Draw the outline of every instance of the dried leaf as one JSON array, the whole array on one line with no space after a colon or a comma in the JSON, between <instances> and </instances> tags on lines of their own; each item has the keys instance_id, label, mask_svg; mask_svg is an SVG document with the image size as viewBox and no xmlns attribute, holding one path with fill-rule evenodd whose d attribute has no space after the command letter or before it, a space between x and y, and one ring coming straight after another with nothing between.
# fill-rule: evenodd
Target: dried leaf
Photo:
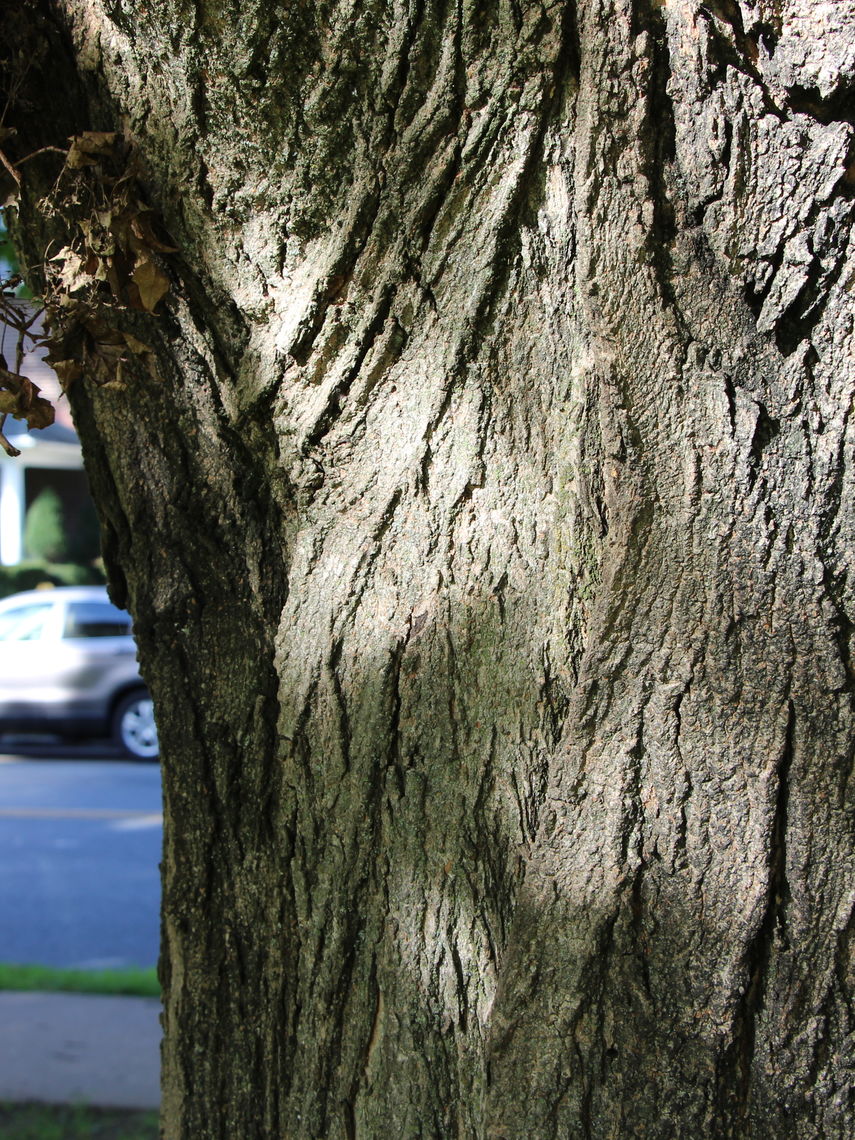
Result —
<instances>
[{"instance_id":1,"label":"dried leaf","mask_svg":"<svg viewBox=\"0 0 855 1140\"><path fill-rule=\"evenodd\" d=\"M87 378L91 378L95 383L102 385L121 380L121 363L125 348L122 337L117 344L112 338L108 341L97 341L93 346L87 365Z\"/></svg>"},{"instance_id":2,"label":"dried leaf","mask_svg":"<svg viewBox=\"0 0 855 1140\"><path fill-rule=\"evenodd\" d=\"M143 209L132 219L131 226L132 231L145 248L161 253L170 253L177 252L177 247L164 243L157 235L154 228L155 215L151 209Z\"/></svg>"},{"instance_id":3,"label":"dried leaf","mask_svg":"<svg viewBox=\"0 0 855 1140\"><path fill-rule=\"evenodd\" d=\"M156 306L169 289L169 280L163 272L153 261L144 260L138 263L133 273L133 280L139 290L140 301L144 309L149 312L154 312Z\"/></svg>"},{"instance_id":4,"label":"dried leaf","mask_svg":"<svg viewBox=\"0 0 855 1140\"><path fill-rule=\"evenodd\" d=\"M115 132L86 132L72 138L65 165L72 169L80 169L87 166L97 164L103 157L113 155L116 142L120 136Z\"/></svg>"},{"instance_id":5,"label":"dried leaf","mask_svg":"<svg viewBox=\"0 0 855 1140\"><path fill-rule=\"evenodd\" d=\"M66 293L72 293L86 286L90 280L83 258L70 250L56 278Z\"/></svg>"},{"instance_id":6,"label":"dried leaf","mask_svg":"<svg viewBox=\"0 0 855 1140\"><path fill-rule=\"evenodd\" d=\"M150 347L126 331L123 335L125 342L130 351L136 355L148 353L152 351Z\"/></svg>"},{"instance_id":7,"label":"dried leaf","mask_svg":"<svg viewBox=\"0 0 855 1140\"><path fill-rule=\"evenodd\" d=\"M107 280L113 293L114 298L121 304L126 304L126 290L128 283L128 261L121 253L117 254L107 260Z\"/></svg>"},{"instance_id":8,"label":"dried leaf","mask_svg":"<svg viewBox=\"0 0 855 1140\"><path fill-rule=\"evenodd\" d=\"M30 428L42 428L54 423L54 407L37 393L41 390L26 377L0 367L0 415L10 414L16 419L25 420Z\"/></svg>"},{"instance_id":9,"label":"dried leaf","mask_svg":"<svg viewBox=\"0 0 855 1140\"><path fill-rule=\"evenodd\" d=\"M52 362L51 366L58 377L61 385L64 391L68 389L72 383L82 375L82 367L78 361L72 359Z\"/></svg>"},{"instance_id":10,"label":"dried leaf","mask_svg":"<svg viewBox=\"0 0 855 1140\"><path fill-rule=\"evenodd\" d=\"M36 397L31 407L23 416L19 417L25 419L29 428L44 428L49 426L54 423L55 417L55 410L51 403L42 397Z\"/></svg>"},{"instance_id":11,"label":"dried leaf","mask_svg":"<svg viewBox=\"0 0 855 1140\"><path fill-rule=\"evenodd\" d=\"M87 249L101 257L108 257L113 255L116 250L116 243L113 235L109 232L102 231L101 233L91 235L90 239L87 243Z\"/></svg>"}]
</instances>

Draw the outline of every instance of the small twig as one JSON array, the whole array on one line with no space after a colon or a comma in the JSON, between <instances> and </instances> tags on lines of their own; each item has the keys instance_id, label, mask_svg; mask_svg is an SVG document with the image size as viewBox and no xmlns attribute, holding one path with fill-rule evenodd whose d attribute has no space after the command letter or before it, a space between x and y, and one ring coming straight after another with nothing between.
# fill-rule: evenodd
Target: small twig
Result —
<instances>
[{"instance_id":1,"label":"small twig","mask_svg":"<svg viewBox=\"0 0 855 1140\"><path fill-rule=\"evenodd\" d=\"M24 326L24 331L28 333L31 337L32 340L39 334L29 334L29 330L43 315L45 311L44 306L36 307L31 318Z\"/></svg>"},{"instance_id":2,"label":"small twig","mask_svg":"<svg viewBox=\"0 0 855 1140\"><path fill-rule=\"evenodd\" d=\"M14 179L19 187L21 184L21 177L14 167L5 156L4 152L0 148L0 163Z\"/></svg>"},{"instance_id":3,"label":"small twig","mask_svg":"<svg viewBox=\"0 0 855 1140\"><path fill-rule=\"evenodd\" d=\"M8 326L15 328L18 332L26 328L26 327L16 305L6 296L0 306L0 310L3 314L5 322Z\"/></svg>"},{"instance_id":4,"label":"small twig","mask_svg":"<svg viewBox=\"0 0 855 1140\"><path fill-rule=\"evenodd\" d=\"M50 152L67 155L67 150L63 148L54 146L45 146L18 160L13 166L18 167L34 158L44 153Z\"/></svg>"},{"instance_id":5,"label":"small twig","mask_svg":"<svg viewBox=\"0 0 855 1140\"><path fill-rule=\"evenodd\" d=\"M19 273L0 282L0 305L5 306L8 298L14 296L14 290L21 284L23 279Z\"/></svg>"}]
</instances>

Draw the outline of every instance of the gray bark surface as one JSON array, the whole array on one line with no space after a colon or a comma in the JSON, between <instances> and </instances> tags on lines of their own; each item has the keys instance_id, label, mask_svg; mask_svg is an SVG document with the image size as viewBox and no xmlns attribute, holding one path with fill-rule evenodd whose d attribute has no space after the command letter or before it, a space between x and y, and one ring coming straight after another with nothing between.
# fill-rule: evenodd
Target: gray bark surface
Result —
<instances>
[{"instance_id":1,"label":"gray bark surface","mask_svg":"<svg viewBox=\"0 0 855 1140\"><path fill-rule=\"evenodd\" d=\"M97 335L79 342L84 375L69 388L102 521L113 595L131 607L161 730L165 792L163 1131L170 1140L296 1138L843 1138L853 1135L853 963L853 266L855 7L850 0L578 0L577 4L418 0L272 4L170 0L63 0L39 6L75 61L79 85L58 108L50 91L39 129L122 131L138 158L140 186L176 248L155 258L171 289L152 313L106 303L114 328L149 347L107 378ZM47 155L22 188L19 228L27 250L45 237L34 202L57 175Z\"/></svg>"}]
</instances>

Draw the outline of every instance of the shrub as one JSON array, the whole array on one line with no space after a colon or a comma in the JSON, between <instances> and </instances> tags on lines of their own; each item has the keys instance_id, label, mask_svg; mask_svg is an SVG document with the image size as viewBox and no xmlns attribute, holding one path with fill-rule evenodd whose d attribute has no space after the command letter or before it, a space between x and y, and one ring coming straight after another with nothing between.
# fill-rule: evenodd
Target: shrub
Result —
<instances>
[{"instance_id":1,"label":"shrub","mask_svg":"<svg viewBox=\"0 0 855 1140\"><path fill-rule=\"evenodd\" d=\"M62 502L57 492L49 487L45 487L37 496L27 511L24 534L24 544L27 554L32 558L52 563L61 563L68 562L72 556L71 545Z\"/></svg>"}]
</instances>

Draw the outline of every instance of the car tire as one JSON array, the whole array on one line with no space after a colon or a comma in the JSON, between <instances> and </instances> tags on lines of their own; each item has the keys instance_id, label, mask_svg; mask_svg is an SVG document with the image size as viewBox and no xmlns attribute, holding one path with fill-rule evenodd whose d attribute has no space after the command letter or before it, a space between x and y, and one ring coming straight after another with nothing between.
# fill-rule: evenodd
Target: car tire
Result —
<instances>
[{"instance_id":1,"label":"car tire","mask_svg":"<svg viewBox=\"0 0 855 1140\"><path fill-rule=\"evenodd\" d=\"M159 748L151 696L144 690L136 690L121 698L114 711L112 723L112 736L115 743L129 757L136 760L157 760L159 756Z\"/></svg>"}]
</instances>

